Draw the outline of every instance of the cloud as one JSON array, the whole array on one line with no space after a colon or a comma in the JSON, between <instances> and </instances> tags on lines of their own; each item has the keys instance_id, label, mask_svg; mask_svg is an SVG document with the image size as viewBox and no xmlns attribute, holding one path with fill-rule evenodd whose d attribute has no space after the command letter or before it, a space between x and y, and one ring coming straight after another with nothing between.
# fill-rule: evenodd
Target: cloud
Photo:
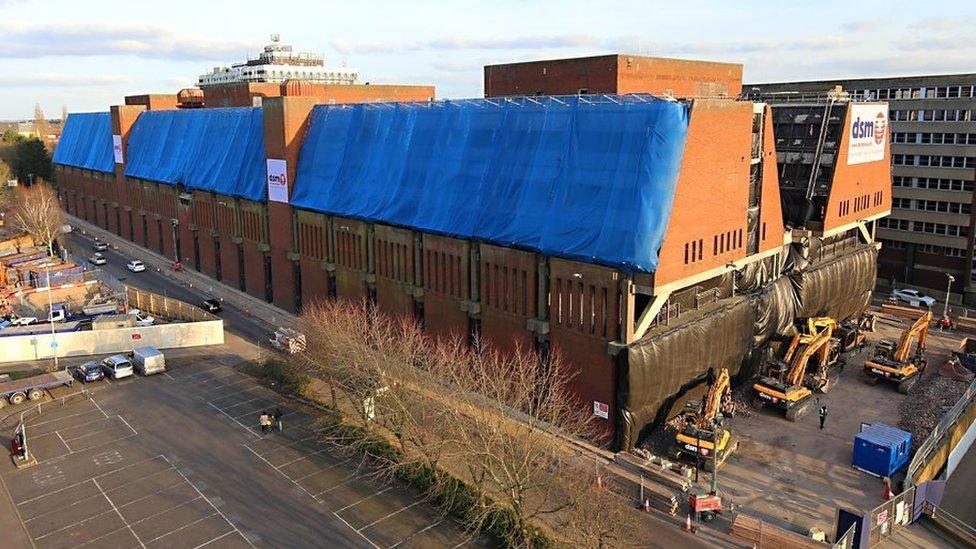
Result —
<instances>
[{"instance_id":1,"label":"cloud","mask_svg":"<svg viewBox=\"0 0 976 549\"><path fill-rule=\"evenodd\" d=\"M954 30L969 29L976 24L976 17L934 17L920 20L909 26L910 29L945 32Z\"/></svg>"},{"instance_id":2,"label":"cloud","mask_svg":"<svg viewBox=\"0 0 976 549\"><path fill-rule=\"evenodd\" d=\"M337 37L330 40L330 44L333 49L338 53L343 54L348 54L352 52L353 48L349 42L345 39Z\"/></svg>"},{"instance_id":3,"label":"cloud","mask_svg":"<svg viewBox=\"0 0 976 549\"><path fill-rule=\"evenodd\" d=\"M484 64L476 62L467 62L451 60L446 60L444 61L435 61L430 63L431 67L438 71L449 73L467 72L476 71L481 71Z\"/></svg>"},{"instance_id":4,"label":"cloud","mask_svg":"<svg viewBox=\"0 0 976 549\"><path fill-rule=\"evenodd\" d=\"M71 75L52 73L39 73L24 75L0 75L0 88L18 88L23 87L27 88L46 87L87 87L110 86L135 82L135 77L119 75Z\"/></svg>"},{"instance_id":5,"label":"cloud","mask_svg":"<svg viewBox=\"0 0 976 549\"><path fill-rule=\"evenodd\" d=\"M252 51L260 47L259 42L216 40L194 36L180 36L162 25L129 23L79 22L32 23L21 21L0 21L0 35L4 35L4 47L0 49L0 58L36 58L48 56L111 56L130 55L145 58L195 61L225 59L229 56L240 56L243 52Z\"/></svg>"},{"instance_id":6,"label":"cloud","mask_svg":"<svg viewBox=\"0 0 976 549\"><path fill-rule=\"evenodd\" d=\"M163 80L164 84L170 87L192 87L196 85L197 79L192 77L170 76Z\"/></svg>"},{"instance_id":7,"label":"cloud","mask_svg":"<svg viewBox=\"0 0 976 549\"><path fill-rule=\"evenodd\" d=\"M873 19L859 20L849 22L844 24L840 27L842 30L851 32L872 31L882 29L889 25L890 20L886 18L877 18Z\"/></svg>"}]
</instances>

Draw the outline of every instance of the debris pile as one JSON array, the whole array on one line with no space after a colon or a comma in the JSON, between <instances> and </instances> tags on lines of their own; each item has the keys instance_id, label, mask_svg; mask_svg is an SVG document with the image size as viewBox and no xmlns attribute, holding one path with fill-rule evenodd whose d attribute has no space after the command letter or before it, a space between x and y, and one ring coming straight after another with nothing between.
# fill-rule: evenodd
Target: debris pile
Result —
<instances>
[{"instance_id":1,"label":"debris pile","mask_svg":"<svg viewBox=\"0 0 976 549\"><path fill-rule=\"evenodd\" d=\"M966 390L968 383L947 377L936 372L930 372L921 379L913 388L909 396L899 404L899 427L912 433L914 440L914 447L918 447L932 431L944 415L958 400Z\"/></svg>"}]
</instances>

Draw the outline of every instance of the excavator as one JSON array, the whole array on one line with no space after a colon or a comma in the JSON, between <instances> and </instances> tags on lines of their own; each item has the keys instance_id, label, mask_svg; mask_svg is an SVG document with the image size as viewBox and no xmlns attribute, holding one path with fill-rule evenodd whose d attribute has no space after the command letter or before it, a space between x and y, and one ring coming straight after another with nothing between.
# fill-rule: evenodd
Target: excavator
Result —
<instances>
[{"instance_id":1,"label":"excavator","mask_svg":"<svg viewBox=\"0 0 976 549\"><path fill-rule=\"evenodd\" d=\"M834 319L830 317L807 317L804 328L806 329L804 335L811 339L817 335L822 329L829 326L832 330L836 351L831 350L834 356L856 349L866 339L858 325L852 322L847 322L839 323Z\"/></svg>"},{"instance_id":2,"label":"excavator","mask_svg":"<svg viewBox=\"0 0 976 549\"><path fill-rule=\"evenodd\" d=\"M757 396L752 403L757 406L771 405L783 410L788 421L796 421L808 411L813 402L813 392L807 385L813 385L815 389L821 389L826 383L826 371L829 364L832 334L832 327L828 324L813 337L809 337L799 334L794 336L782 360L775 360L767 364L766 372L753 386ZM818 356L818 368L812 376L807 377L807 364L814 355Z\"/></svg>"},{"instance_id":3,"label":"excavator","mask_svg":"<svg viewBox=\"0 0 976 549\"><path fill-rule=\"evenodd\" d=\"M731 396L730 377L727 369L723 368L716 377L713 370L709 370L709 387L706 394L700 402L696 401L687 403L682 414L683 419L682 426L677 433L671 454L675 459L685 456L696 461L702 459L705 470L712 470L713 464L722 465L734 452L738 444L733 442L731 432L720 427L718 423L722 417L731 417L734 413L734 406Z\"/></svg>"},{"instance_id":4,"label":"excavator","mask_svg":"<svg viewBox=\"0 0 976 549\"><path fill-rule=\"evenodd\" d=\"M908 328L904 330L898 342L888 339L882 339L876 344L874 355L871 359L866 360L864 364L864 372L868 383L874 385L879 379L897 383L898 393L908 394L926 368L927 362L924 357L924 352L928 329L932 319L932 314L929 310L921 316ZM911 348L913 341L918 338L913 353Z\"/></svg>"}]
</instances>

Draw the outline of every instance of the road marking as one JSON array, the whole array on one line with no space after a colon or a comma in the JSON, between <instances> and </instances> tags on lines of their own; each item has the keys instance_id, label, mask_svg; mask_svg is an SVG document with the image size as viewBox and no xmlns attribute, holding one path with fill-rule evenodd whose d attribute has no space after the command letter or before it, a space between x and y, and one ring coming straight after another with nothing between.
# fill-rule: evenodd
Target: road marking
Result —
<instances>
[{"instance_id":1,"label":"road marking","mask_svg":"<svg viewBox=\"0 0 976 549\"><path fill-rule=\"evenodd\" d=\"M209 402L208 403L209 405L245 429L250 434L259 438L263 438L249 427L239 421L228 414L220 408Z\"/></svg>"},{"instance_id":2,"label":"road marking","mask_svg":"<svg viewBox=\"0 0 976 549\"><path fill-rule=\"evenodd\" d=\"M157 455L119 468L82 481L77 482L71 485L16 503L19 506L34 501L38 500L43 498L83 484L95 479L102 478L106 476L114 474L121 471L162 457L165 461L165 456L161 455ZM112 489L117 489L118 487Z\"/></svg>"},{"instance_id":3,"label":"road marking","mask_svg":"<svg viewBox=\"0 0 976 549\"><path fill-rule=\"evenodd\" d=\"M323 472L325 472L335 468L346 464L355 459L351 457L332 465L327 466L323 468L308 474L292 479L296 482L300 481Z\"/></svg>"},{"instance_id":4,"label":"road marking","mask_svg":"<svg viewBox=\"0 0 976 549\"><path fill-rule=\"evenodd\" d=\"M72 451L70 447L61 435L59 431L55 430L57 431L54 431L54 434L56 434L61 442L65 447L68 451L70 454Z\"/></svg>"},{"instance_id":5,"label":"road marking","mask_svg":"<svg viewBox=\"0 0 976 549\"><path fill-rule=\"evenodd\" d=\"M433 528L441 524L445 520L441 519L435 522L416 532L404 539L389 547L389 549L393 549L399 546L412 540L416 537Z\"/></svg>"},{"instance_id":6,"label":"road marking","mask_svg":"<svg viewBox=\"0 0 976 549\"><path fill-rule=\"evenodd\" d=\"M89 397L89 399L96 407L105 417L105 418L109 418L110 416L106 413L104 411L93 398Z\"/></svg>"},{"instance_id":7,"label":"road marking","mask_svg":"<svg viewBox=\"0 0 976 549\"><path fill-rule=\"evenodd\" d=\"M138 434L138 432L133 428L132 427L125 418L120 415L119 414L118 418L124 422L127 427L131 430L134 435Z\"/></svg>"},{"instance_id":8,"label":"road marking","mask_svg":"<svg viewBox=\"0 0 976 549\"><path fill-rule=\"evenodd\" d=\"M162 372L163 377L164 376L172 381L176 381L176 379L171 376L168 372Z\"/></svg>"},{"instance_id":9,"label":"road marking","mask_svg":"<svg viewBox=\"0 0 976 549\"><path fill-rule=\"evenodd\" d=\"M217 512L234 530L238 532L247 543L250 546L254 549L257 548L243 534L216 506L214 506L212 502L180 471L176 470L179 475ZM165 460L172 465L168 458L160 456Z\"/></svg>"},{"instance_id":10,"label":"road marking","mask_svg":"<svg viewBox=\"0 0 976 549\"><path fill-rule=\"evenodd\" d=\"M279 469L292 464L306 459L327 451L330 450L328 448L320 450L314 452L292 460L282 464L276 467Z\"/></svg>"},{"instance_id":11,"label":"road marking","mask_svg":"<svg viewBox=\"0 0 976 549\"><path fill-rule=\"evenodd\" d=\"M335 489L336 489L356 480L359 480L368 476L376 474L373 472L368 472L361 475L348 477L341 482L331 487L316 494L314 497L317 498Z\"/></svg>"},{"instance_id":12,"label":"road marking","mask_svg":"<svg viewBox=\"0 0 976 549\"><path fill-rule=\"evenodd\" d=\"M29 425L33 430L43 425L63 420L69 418L91 413L99 410L93 408L86 411L59 417L54 419L49 420L37 423L30 423Z\"/></svg>"},{"instance_id":13,"label":"road marking","mask_svg":"<svg viewBox=\"0 0 976 549\"><path fill-rule=\"evenodd\" d=\"M44 432L34 435L35 437L39 436L48 435L52 433L57 432L61 430L67 430L74 429L93 424L105 421L111 418L104 418L104 417L95 420L76 425L73 425L52 431ZM32 430L37 430L37 426L31 426ZM90 411L96 411L95 409ZM54 421L59 421L57 420L51 420Z\"/></svg>"},{"instance_id":14,"label":"road marking","mask_svg":"<svg viewBox=\"0 0 976 549\"><path fill-rule=\"evenodd\" d=\"M217 516L216 512L193 521L180 527L165 533L152 539L147 542L149 543L154 542L167 536L185 529L210 518Z\"/></svg>"},{"instance_id":15,"label":"road marking","mask_svg":"<svg viewBox=\"0 0 976 549\"><path fill-rule=\"evenodd\" d=\"M380 495L392 489L393 485L368 496L362 498L358 500L353 503L341 508L335 511L338 513L355 506L372 498Z\"/></svg>"},{"instance_id":16,"label":"road marking","mask_svg":"<svg viewBox=\"0 0 976 549\"><path fill-rule=\"evenodd\" d=\"M24 523L41 518L53 513L59 513L70 507L77 505L91 499L99 497L102 494L95 494L59 508L41 514L25 520ZM121 509L134 503L168 490L183 484L182 480L171 485L134 500L122 505ZM144 477L139 479L108 490L106 493L111 493L118 490L123 487L134 482L138 482L150 477ZM173 470L171 468L164 471ZM154 473L152 476L159 473Z\"/></svg>"},{"instance_id":17,"label":"road marking","mask_svg":"<svg viewBox=\"0 0 976 549\"><path fill-rule=\"evenodd\" d=\"M75 437L67 439L61 439L66 442L70 442L91 436L97 434L112 430L115 426L116 425L103 429L98 430ZM61 436L59 431L56 431L60 437ZM120 419L121 419L121 416L115 416ZM137 434L133 430L133 434Z\"/></svg>"},{"instance_id":18,"label":"road marking","mask_svg":"<svg viewBox=\"0 0 976 549\"><path fill-rule=\"evenodd\" d=\"M385 516L374 521L362 527L359 531L365 530L383 521L400 513L401 512L420 504L423 500L418 500L401 508L396 511L390 513Z\"/></svg>"},{"instance_id":19,"label":"road marking","mask_svg":"<svg viewBox=\"0 0 976 549\"><path fill-rule=\"evenodd\" d=\"M234 533L234 529L223 534L193 548L195 549L199 549L208 545L229 535Z\"/></svg>"}]
</instances>

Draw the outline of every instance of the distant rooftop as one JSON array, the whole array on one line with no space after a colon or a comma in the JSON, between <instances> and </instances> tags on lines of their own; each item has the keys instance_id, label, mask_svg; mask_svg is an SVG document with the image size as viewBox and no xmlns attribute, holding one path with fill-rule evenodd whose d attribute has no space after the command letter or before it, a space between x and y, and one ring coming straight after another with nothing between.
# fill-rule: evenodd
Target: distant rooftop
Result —
<instances>
[{"instance_id":1,"label":"distant rooftop","mask_svg":"<svg viewBox=\"0 0 976 549\"><path fill-rule=\"evenodd\" d=\"M292 45L281 44L279 35L273 34L270 42L257 57L250 57L244 61L227 66L218 66L198 78L198 86L207 86L247 82L262 82L279 83L292 79L299 79L322 84L355 84L359 81L357 72L346 68L326 68L323 55L307 52L294 52Z\"/></svg>"}]
</instances>

